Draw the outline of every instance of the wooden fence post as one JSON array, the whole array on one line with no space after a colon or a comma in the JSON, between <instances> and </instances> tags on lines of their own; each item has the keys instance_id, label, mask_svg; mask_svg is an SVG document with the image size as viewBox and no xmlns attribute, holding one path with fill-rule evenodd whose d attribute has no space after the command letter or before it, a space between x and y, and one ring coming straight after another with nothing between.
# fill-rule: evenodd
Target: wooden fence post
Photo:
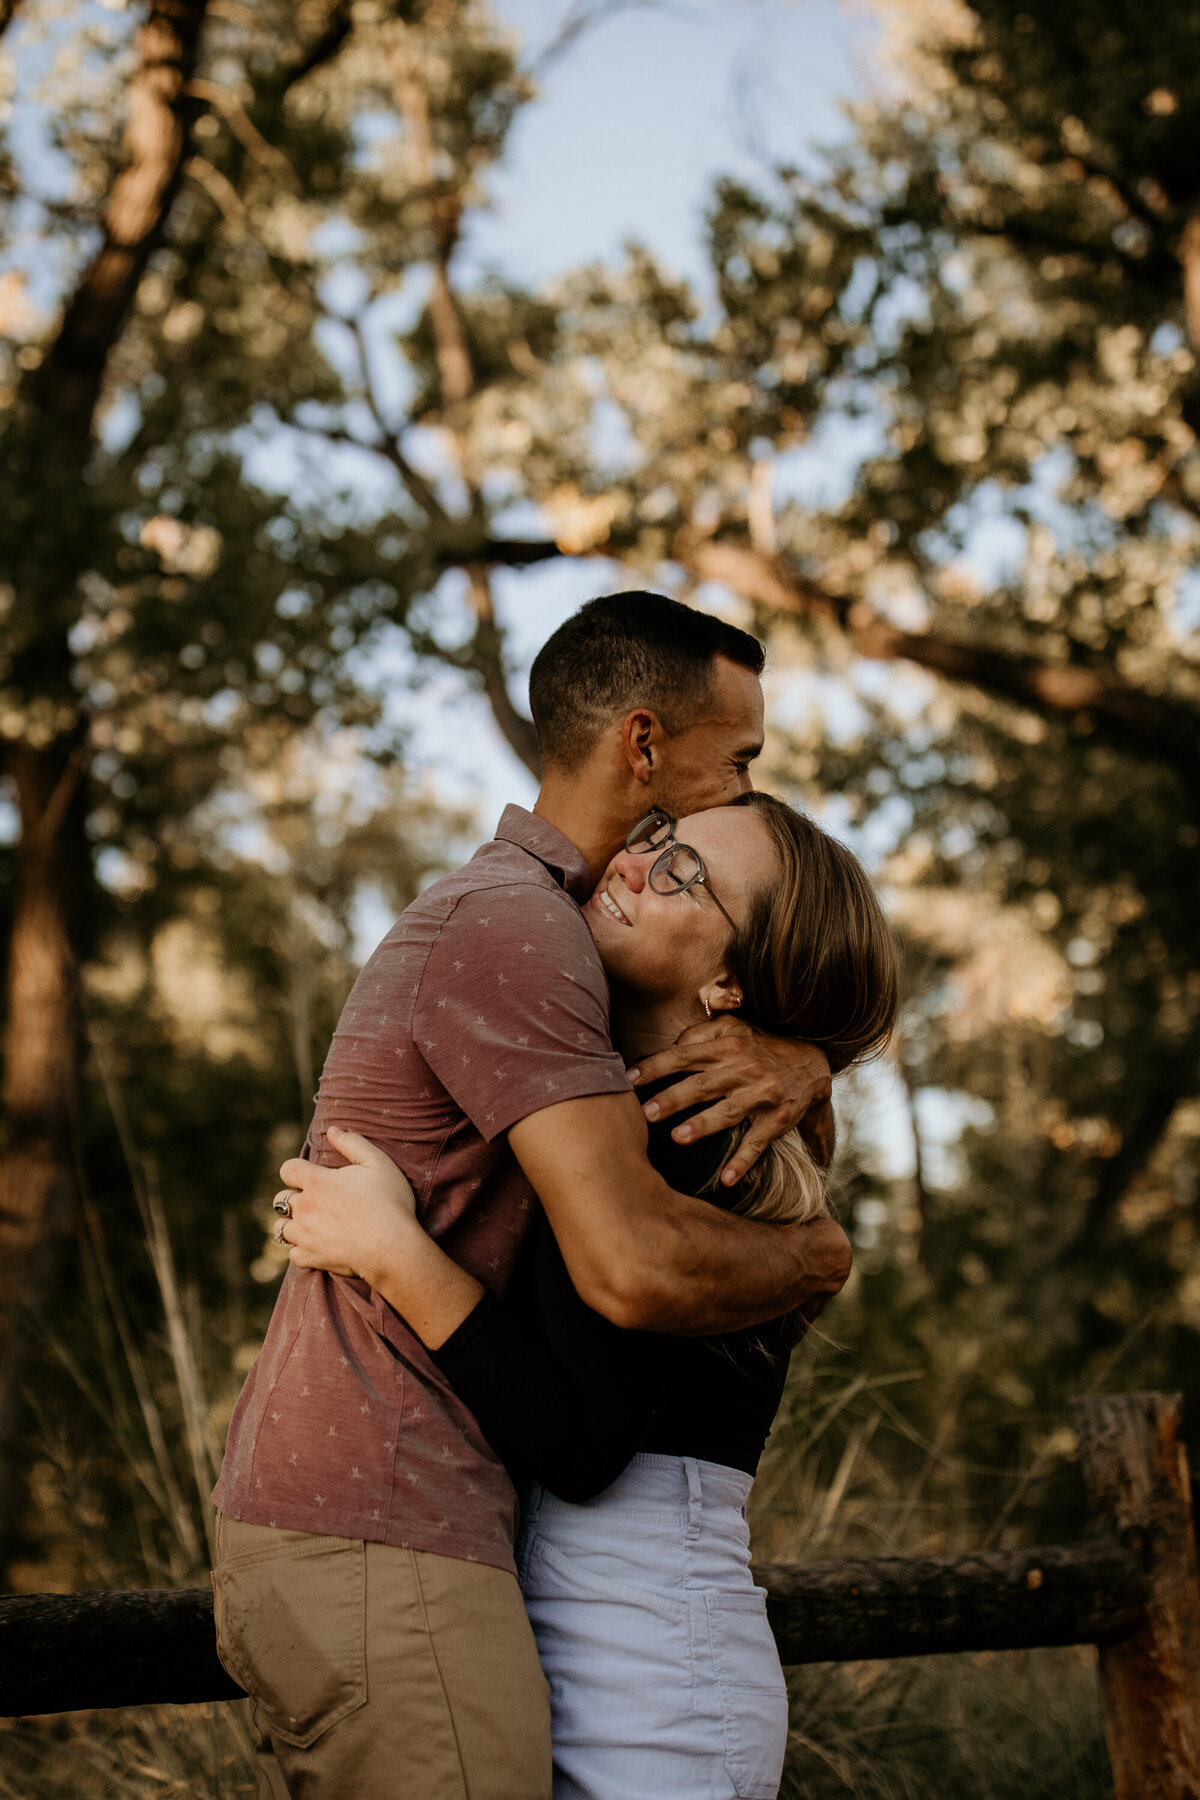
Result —
<instances>
[{"instance_id":1,"label":"wooden fence post","mask_svg":"<svg viewBox=\"0 0 1200 1800\"><path fill-rule=\"evenodd\" d=\"M1188 1468L1181 1430L1181 1395L1152 1394L1090 1397L1073 1403L1081 1464L1093 1530L1118 1539L1137 1556L1147 1585L1144 1619L1129 1633L1099 1646L1101 1690L1116 1800L1195 1800L1200 1793L1200 1598Z\"/></svg>"}]
</instances>

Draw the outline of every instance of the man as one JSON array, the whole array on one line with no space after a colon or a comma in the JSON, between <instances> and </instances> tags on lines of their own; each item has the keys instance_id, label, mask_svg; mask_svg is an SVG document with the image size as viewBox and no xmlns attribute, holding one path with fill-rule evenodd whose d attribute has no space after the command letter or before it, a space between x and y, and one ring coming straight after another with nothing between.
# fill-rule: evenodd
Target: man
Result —
<instances>
[{"instance_id":1,"label":"man","mask_svg":"<svg viewBox=\"0 0 1200 1800\"><path fill-rule=\"evenodd\" d=\"M426 1227L478 1280L502 1290L539 1197L581 1296L616 1324L692 1334L736 1329L836 1293L849 1269L848 1244L831 1220L794 1228L757 1225L671 1191L646 1160L646 1122L609 1038L606 981L579 906L635 821L658 805L679 815L723 803L745 790L762 743L761 646L746 634L659 596L629 593L590 603L551 638L533 664L530 697L545 767L534 815L509 807L494 842L415 901L366 965L343 1011L324 1070L303 1164L285 1164L285 1179L310 1194L354 1179L325 1138L329 1125L355 1129L391 1155L412 1182ZM289 1269L264 1346L235 1412L220 1482L216 1584L220 1653L253 1698L264 1793L282 1799L549 1800L548 1700L512 1567L515 1498L503 1468L419 1341L364 1282ZM647 1066L644 1074L697 1071L657 1105L664 1116L703 1097L714 1105L680 1131L715 1129L754 1115L731 1172L734 1181L767 1141L812 1110L827 1125L828 1069L818 1051L712 1027Z\"/></svg>"}]
</instances>

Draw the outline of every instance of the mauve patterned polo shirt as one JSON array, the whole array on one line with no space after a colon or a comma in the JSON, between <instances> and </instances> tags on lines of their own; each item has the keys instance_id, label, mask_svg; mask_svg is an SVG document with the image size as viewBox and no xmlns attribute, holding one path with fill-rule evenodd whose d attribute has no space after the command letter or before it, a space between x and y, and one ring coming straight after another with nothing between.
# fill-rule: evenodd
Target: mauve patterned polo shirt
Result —
<instances>
[{"instance_id":1,"label":"mauve patterned polo shirt","mask_svg":"<svg viewBox=\"0 0 1200 1800\"><path fill-rule=\"evenodd\" d=\"M390 1154L412 1182L422 1223L453 1257L493 1292L502 1293L537 1203L504 1136L520 1118L572 1097L629 1091L623 1064L611 1046L607 981L579 906L591 886L583 857L553 826L520 808L508 807L493 840L462 869L432 885L409 907L364 967L344 1007L323 1071L304 1154L331 1167L343 1162L324 1137L327 1123L359 1131ZM235 1408L214 1501L227 1515L250 1522L386 1543L511 1568L517 1502L508 1477L469 1413L399 1316L362 1281L288 1268L263 1346Z\"/></svg>"}]
</instances>

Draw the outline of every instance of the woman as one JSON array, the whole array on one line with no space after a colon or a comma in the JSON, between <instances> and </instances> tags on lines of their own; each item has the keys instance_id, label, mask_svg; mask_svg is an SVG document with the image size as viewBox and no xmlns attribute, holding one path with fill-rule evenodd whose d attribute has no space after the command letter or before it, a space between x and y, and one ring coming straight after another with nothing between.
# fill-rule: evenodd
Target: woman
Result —
<instances>
[{"instance_id":1,"label":"woman","mask_svg":"<svg viewBox=\"0 0 1200 1800\"><path fill-rule=\"evenodd\" d=\"M789 1352L806 1325L794 1316L718 1340L685 1340L617 1330L579 1300L546 1223L537 1229L505 1299L489 1294L421 1231L404 1176L360 1139L340 1132L334 1146L353 1160L381 1164L377 1204L348 1218L298 1207L281 1234L301 1267L388 1268L379 1290L427 1345L526 1494L518 1568L552 1697L556 1800L766 1800L777 1793L787 1728L786 1693L761 1591L751 1579L745 1509L755 1469L782 1393ZM672 1044L686 1026L725 1010L767 1030L820 1044L835 1073L883 1045L895 1017L896 971L892 938L867 877L850 852L779 800L752 793L733 805L674 822L659 812L637 827L588 902L586 914L611 983L614 1042L630 1062ZM800 1221L824 1207L824 1180L795 1132L778 1140L736 1188L719 1182L735 1135L681 1144L652 1123L650 1156L671 1186L764 1219ZM379 1259L380 1233L391 1236L387 1260Z\"/></svg>"}]
</instances>

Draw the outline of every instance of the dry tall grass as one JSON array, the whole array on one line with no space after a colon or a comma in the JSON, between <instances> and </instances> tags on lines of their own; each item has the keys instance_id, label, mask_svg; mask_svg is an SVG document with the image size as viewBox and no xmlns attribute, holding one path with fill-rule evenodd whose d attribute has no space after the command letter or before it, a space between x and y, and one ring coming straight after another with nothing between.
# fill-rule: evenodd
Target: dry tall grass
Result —
<instances>
[{"instance_id":1,"label":"dry tall grass","mask_svg":"<svg viewBox=\"0 0 1200 1800\"><path fill-rule=\"evenodd\" d=\"M1080 1648L800 1667L789 1671L792 1729L781 1800L1046 1800L1104 1800L1113 1794L1100 1713L1095 1650ZM981 1521L966 1499L964 1465L955 1458L957 1411L947 1404L928 1436L913 1422L925 1375L916 1369L883 1376L848 1372L849 1359L828 1342L817 1341L794 1359L785 1397L755 1486L751 1519L755 1554L764 1561L940 1552L994 1543L1048 1471L1049 1458L1035 1456L1022 1468L990 1471L996 1507L992 1518Z\"/></svg>"},{"instance_id":2,"label":"dry tall grass","mask_svg":"<svg viewBox=\"0 0 1200 1800\"><path fill-rule=\"evenodd\" d=\"M152 1707L60 1715L45 1719L7 1722L0 1725L0 1800L183 1800L256 1800L258 1790L245 1703L187 1707Z\"/></svg>"},{"instance_id":3,"label":"dry tall grass","mask_svg":"<svg viewBox=\"0 0 1200 1800\"><path fill-rule=\"evenodd\" d=\"M807 1667L791 1672L792 1735L782 1800L1026 1800L1100 1800L1111 1793L1102 1737L1092 1651L1050 1650L1025 1654ZM66 1586L195 1584L205 1579L210 1487L223 1412L206 1398L205 1336L222 1337L216 1321L206 1334L179 1272L153 1177L126 1144L163 1318L160 1341L149 1349L138 1343L124 1309L97 1217L88 1215L87 1288L103 1378L99 1388L60 1341L52 1344L93 1408L97 1429L124 1463L144 1551L141 1573L113 1565L79 1495L87 1485L72 1447L47 1428L40 1464L51 1502L76 1546ZM756 1552L764 1561L937 1549L980 1541L983 1532L955 1498L952 1416L925 1443L905 1416L904 1399L924 1377L918 1369L882 1377L847 1373L847 1357L813 1342L798 1356L755 1492L753 1523ZM161 1800L178 1795L251 1800L257 1791L245 1704L154 1707L0 1723L0 1800ZM898 1435L918 1452L899 1486L887 1442ZM1011 1471L1008 1490L1020 1491L1021 1475Z\"/></svg>"}]
</instances>

